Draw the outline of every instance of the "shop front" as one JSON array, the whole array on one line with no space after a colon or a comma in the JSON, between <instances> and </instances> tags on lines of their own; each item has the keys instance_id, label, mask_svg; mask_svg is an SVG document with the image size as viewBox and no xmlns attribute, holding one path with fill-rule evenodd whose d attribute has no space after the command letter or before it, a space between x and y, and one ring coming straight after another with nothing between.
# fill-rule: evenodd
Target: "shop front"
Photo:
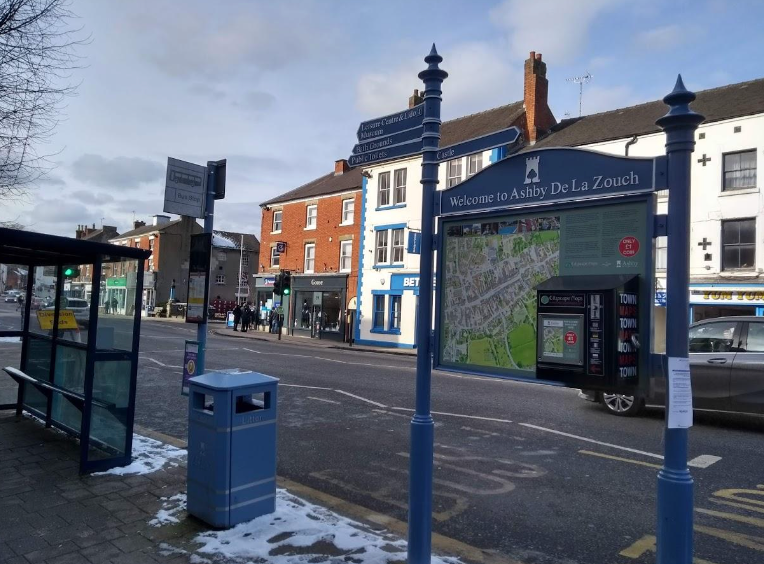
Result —
<instances>
[{"instance_id":1,"label":"shop front","mask_svg":"<svg viewBox=\"0 0 764 564\"><path fill-rule=\"evenodd\" d=\"M289 321L290 335L343 341L345 337L346 314L345 310L348 275L291 275L291 299Z\"/></svg>"},{"instance_id":2,"label":"shop front","mask_svg":"<svg viewBox=\"0 0 764 564\"><path fill-rule=\"evenodd\" d=\"M690 321L695 322L710 318L733 316L764 316L764 284L690 284Z\"/></svg>"}]
</instances>

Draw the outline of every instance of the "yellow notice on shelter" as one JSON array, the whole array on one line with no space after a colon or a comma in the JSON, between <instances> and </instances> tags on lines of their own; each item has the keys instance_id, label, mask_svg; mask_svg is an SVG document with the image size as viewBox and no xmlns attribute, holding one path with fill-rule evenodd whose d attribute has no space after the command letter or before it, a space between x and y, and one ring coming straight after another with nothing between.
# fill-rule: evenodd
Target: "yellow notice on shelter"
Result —
<instances>
[{"instance_id":1,"label":"yellow notice on shelter","mask_svg":"<svg viewBox=\"0 0 764 564\"><path fill-rule=\"evenodd\" d=\"M78 329L78 325L72 310L61 309L59 313L59 318L58 329ZM52 309L36 311L39 324L42 330L53 330L54 317L55 311Z\"/></svg>"}]
</instances>

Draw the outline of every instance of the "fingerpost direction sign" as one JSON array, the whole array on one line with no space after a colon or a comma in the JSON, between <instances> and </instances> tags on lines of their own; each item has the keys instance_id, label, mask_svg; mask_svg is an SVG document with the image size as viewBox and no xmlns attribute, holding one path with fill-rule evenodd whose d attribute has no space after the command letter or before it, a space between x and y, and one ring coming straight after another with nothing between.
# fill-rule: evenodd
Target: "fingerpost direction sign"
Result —
<instances>
[{"instance_id":1,"label":"fingerpost direction sign","mask_svg":"<svg viewBox=\"0 0 764 564\"><path fill-rule=\"evenodd\" d=\"M357 131L357 138L360 143L373 139L399 133L403 131L421 126L424 118L424 102L411 108L385 116L366 121L361 123Z\"/></svg>"}]
</instances>

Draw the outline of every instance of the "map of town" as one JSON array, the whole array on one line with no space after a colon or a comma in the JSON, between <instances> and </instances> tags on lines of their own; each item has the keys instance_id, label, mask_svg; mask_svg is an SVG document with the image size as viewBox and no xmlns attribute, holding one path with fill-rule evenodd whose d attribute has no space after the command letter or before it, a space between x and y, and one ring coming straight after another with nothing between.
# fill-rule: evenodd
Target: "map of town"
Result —
<instances>
[{"instance_id":1,"label":"map of town","mask_svg":"<svg viewBox=\"0 0 764 564\"><path fill-rule=\"evenodd\" d=\"M449 364L465 364L517 370L534 370L536 362L536 285L559 273L560 233L560 217L544 217L491 223L454 225L447 227L444 262L444 283L442 301L442 362Z\"/></svg>"}]
</instances>

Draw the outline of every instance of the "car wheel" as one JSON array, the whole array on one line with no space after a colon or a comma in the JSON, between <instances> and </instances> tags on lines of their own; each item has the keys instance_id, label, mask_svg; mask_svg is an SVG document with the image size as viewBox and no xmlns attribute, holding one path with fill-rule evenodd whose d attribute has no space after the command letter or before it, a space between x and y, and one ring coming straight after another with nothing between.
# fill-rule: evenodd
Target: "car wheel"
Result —
<instances>
[{"instance_id":1,"label":"car wheel","mask_svg":"<svg viewBox=\"0 0 764 564\"><path fill-rule=\"evenodd\" d=\"M638 396L634 396L621 394L612 394L602 393L602 402L609 413L620 416L635 416L641 411L644 405L644 400Z\"/></svg>"}]
</instances>

